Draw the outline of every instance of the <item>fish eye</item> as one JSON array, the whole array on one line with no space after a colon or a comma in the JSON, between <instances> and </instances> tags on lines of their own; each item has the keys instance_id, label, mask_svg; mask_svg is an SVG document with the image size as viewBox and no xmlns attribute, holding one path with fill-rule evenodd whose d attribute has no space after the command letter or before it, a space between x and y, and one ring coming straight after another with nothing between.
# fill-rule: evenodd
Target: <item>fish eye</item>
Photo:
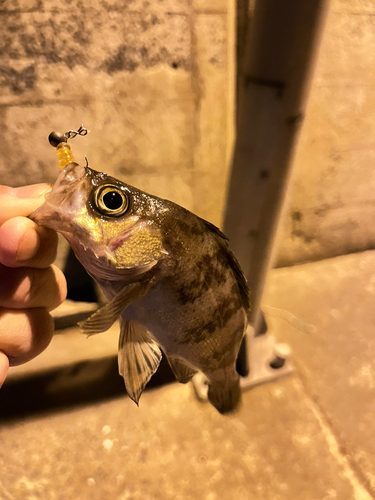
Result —
<instances>
[{"instance_id":1,"label":"fish eye","mask_svg":"<svg viewBox=\"0 0 375 500\"><path fill-rule=\"evenodd\" d=\"M128 199L126 195L122 190L115 186L102 186L96 191L94 200L96 207L103 215L114 216L119 216L125 213L128 207Z\"/></svg>"}]
</instances>

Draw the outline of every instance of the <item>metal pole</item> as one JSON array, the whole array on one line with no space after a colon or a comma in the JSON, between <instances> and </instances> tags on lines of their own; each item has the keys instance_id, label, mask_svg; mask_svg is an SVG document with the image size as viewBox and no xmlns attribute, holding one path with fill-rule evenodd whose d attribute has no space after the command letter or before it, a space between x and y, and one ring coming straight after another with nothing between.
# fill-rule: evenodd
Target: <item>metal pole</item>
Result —
<instances>
[{"instance_id":1,"label":"metal pole","mask_svg":"<svg viewBox=\"0 0 375 500\"><path fill-rule=\"evenodd\" d=\"M272 335L259 335L267 333L267 326L261 313L260 306L267 273L271 265L275 235L284 200L299 128L303 120L306 98L328 0L255 0L255 8L246 49L247 55L244 71L245 82L240 94L238 128L224 222L224 231L230 240L232 249L239 259L249 283L252 307L250 315L250 324L254 329L249 328L239 354L237 367L241 375L241 386L244 390L292 372L292 366L287 360L287 346L277 343ZM192 381L199 399L207 400L207 387L201 374L197 374ZM256 337L251 339L254 330Z\"/></svg>"},{"instance_id":2,"label":"metal pole","mask_svg":"<svg viewBox=\"0 0 375 500\"><path fill-rule=\"evenodd\" d=\"M260 304L267 273L270 267L275 234L284 200L296 142L303 117L311 74L318 47L328 0L257 0L246 49L247 53L244 71L245 85L239 109L239 121L224 222L224 231L231 241L231 245L243 268L249 284L252 302L250 322L257 331L261 319Z\"/></svg>"}]
</instances>

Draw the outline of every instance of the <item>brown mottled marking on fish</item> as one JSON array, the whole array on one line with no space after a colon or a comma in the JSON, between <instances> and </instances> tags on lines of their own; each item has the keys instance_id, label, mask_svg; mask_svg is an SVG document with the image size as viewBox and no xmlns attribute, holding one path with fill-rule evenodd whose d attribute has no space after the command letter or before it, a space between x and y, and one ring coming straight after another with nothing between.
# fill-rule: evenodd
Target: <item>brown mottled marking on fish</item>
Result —
<instances>
[{"instance_id":1,"label":"brown mottled marking on fish","mask_svg":"<svg viewBox=\"0 0 375 500\"><path fill-rule=\"evenodd\" d=\"M202 354L199 359L199 363L203 366L209 371L213 371L219 368L224 368L231 365L235 362L236 358L236 352L234 349L243 337L245 325L243 324L235 329L232 333L233 335L228 342L222 344L220 350L210 350L210 355L208 358L206 354Z\"/></svg>"},{"instance_id":2,"label":"brown mottled marking on fish","mask_svg":"<svg viewBox=\"0 0 375 500\"><path fill-rule=\"evenodd\" d=\"M199 219L190 220L189 222L186 222L180 218L175 218L174 222L177 228L178 229L183 233L187 235L197 236L201 236L205 234L206 230L204 226L200 223L199 224Z\"/></svg>"},{"instance_id":3,"label":"brown mottled marking on fish","mask_svg":"<svg viewBox=\"0 0 375 500\"><path fill-rule=\"evenodd\" d=\"M241 325L234 331L231 337L229 337L228 343L224 347L223 351L217 351L212 354L212 358L219 362L224 362L224 360L228 359L228 365L232 360L233 354L233 350L236 345L238 341L239 336L243 336L244 332L244 326L246 325ZM224 363L223 367L226 364Z\"/></svg>"},{"instance_id":4,"label":"brown mottled marking on fish","mask_svg":"<svg viewBox=\"0 0 375 500\"><path fill-rule=\"evenodd\" d=\"M177 288L176 292L179 302L183 305L194 302L201 297L203 293L207 291L211 288L226 283L227 279L227 274L228 268L223 266L223 261L216 258L216 254L213 256L206 254L195 264L195 277L186 283L184 282Z\"/></svg>"},{"instance_id":5,"label":"brown mottled marking on fish","mask_svg":"<svg viewBox=\"0 0 375 500\"><path fill-rule=\"evenodd\" d=\"M170 251L170 249L174 249L172 250L176 252L181 252L184 247L184 242L177 238L172 234L166 233L163 238L163 243L167 250Z\"/></svg>"},{"instance_id":6,"label":"brown mottled marking on fish","mask_svg":"<svg viewBox=\"0 0 375 500\"><path fill-rule=\"evenodd\" d=\"M205 341L209 336L215 332L216 328L215 322L210 321L193 328L188 329L180 343L181 344L199 343Z\"/></svg>"},{"instance_id":7,"label":"brown mottled marking on fish","mask_svg":"<svg viewBox=\"0 0 375 500\"><path fill-rule=\"evenodd\" d=\"M216 310L212 312L210 320L188 329L180 342L182 344L195 343L199 343L204 341L208 338L218 329L224 328L229 321L241 307L241 304L237 296L232 297L226 297L217 305Z\"/></svg>"},{"instance_id":8,"label":"brown mottled marking on fish","mask_svg":"<svg viewBox=\"0 0 375 500\"><path fill-rule=\"evenodd\" d=\"M250 301L249 290L247 284L246 279L242 271L239 263L237 259L229 247L228 242L228 238L215 226L207 221L201 219L214 237L221 250L223 250L225 257L225 262L231 269L237 282L238 290L240 294L243 307L248 311L250 308Z\"/></svg>"},{"instance_id":9,"label":"brown mottled marking on fish","mask_svg":"<svg viewBox=\"0 0 375 500\"><path fill-rule=\"evenodd\" d=\"M214 313L215 321L216 319L216 324L219 329L224 328L229 321L232 317L242 306L240 301L237 295L232 296L227 296L219 305Z\"/></svg>"}]
</instances>

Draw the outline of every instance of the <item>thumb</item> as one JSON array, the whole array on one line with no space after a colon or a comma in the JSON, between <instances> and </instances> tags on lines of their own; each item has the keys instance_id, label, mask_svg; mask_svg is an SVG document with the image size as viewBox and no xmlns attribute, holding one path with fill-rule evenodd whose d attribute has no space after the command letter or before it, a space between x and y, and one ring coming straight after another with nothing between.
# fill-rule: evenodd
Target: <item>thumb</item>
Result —
<instances>
[{"instance_id":1,"label":"thumb","mask_svg":"<svg viewBox=\"0 0 375 500\"><path fill-rule=\"evenodd\" d=\"M44 201L45 195L50 191L52 187L50 184L44 183L26 186L18 188L13 188L5 186L0 186L0 205L1 209L0 216L0 226L8 219L18 216L27 216L39 207Z\"/></svg>"}]
</instances>

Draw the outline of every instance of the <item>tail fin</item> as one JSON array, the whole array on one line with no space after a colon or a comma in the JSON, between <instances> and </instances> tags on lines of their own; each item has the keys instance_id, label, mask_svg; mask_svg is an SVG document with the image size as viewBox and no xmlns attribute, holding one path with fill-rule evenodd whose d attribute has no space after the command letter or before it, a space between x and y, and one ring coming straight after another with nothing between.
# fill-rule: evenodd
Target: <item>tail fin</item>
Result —
<instances>
[{"instance_id":1,"label":"tail fin","mask_svg":"<svg viewBox=\"0 0 375 500\"><path fill-rule=\"evenodd\" d=\"M225 373L223 378L223 370L219 370L211 374L208 378L208 399L213 406L222 414L227 414L235 411L239 407L241 400L240 378L238 374L235 370L230 370L230 373Z\"/></svg>"}]
</instances>

